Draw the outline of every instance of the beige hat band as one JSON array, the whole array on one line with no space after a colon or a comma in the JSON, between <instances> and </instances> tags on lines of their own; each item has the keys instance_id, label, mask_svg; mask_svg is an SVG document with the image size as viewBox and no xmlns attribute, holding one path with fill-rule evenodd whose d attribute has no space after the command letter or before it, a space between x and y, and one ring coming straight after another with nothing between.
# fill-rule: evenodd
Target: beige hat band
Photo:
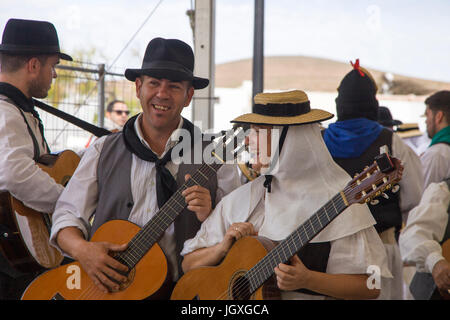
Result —
<instances>
[{"instance_id":1,"label":"beige hat band","mask_svg":"<svg viewBox=\"0 0 450 320\"><path fill-rule=\"evenodd\" d=\"M298 116L310 112L311 110L309 101L295 104L290 103L282 104L255 104L253 108L253 113L266 116L279 117L289 117Z\"/></svg>"}]
</instances>

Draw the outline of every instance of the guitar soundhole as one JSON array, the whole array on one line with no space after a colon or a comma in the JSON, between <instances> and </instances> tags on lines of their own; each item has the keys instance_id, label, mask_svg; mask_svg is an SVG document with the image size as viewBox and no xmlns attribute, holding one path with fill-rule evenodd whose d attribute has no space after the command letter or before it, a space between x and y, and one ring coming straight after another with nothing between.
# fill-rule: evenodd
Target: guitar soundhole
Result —
<instances>
[{"instance_id":1,"label":"guitar soundhole","mask_svg":"<svg viewBox=\"0 0 450 320\"><path fill-rule=\"evenodd\" d=\"M231 299L234 300L249 300L251 296L249 280L244 276L238 276L234 278L234 281L232 281L231 290Z\"/></svg>"}]
</instances>

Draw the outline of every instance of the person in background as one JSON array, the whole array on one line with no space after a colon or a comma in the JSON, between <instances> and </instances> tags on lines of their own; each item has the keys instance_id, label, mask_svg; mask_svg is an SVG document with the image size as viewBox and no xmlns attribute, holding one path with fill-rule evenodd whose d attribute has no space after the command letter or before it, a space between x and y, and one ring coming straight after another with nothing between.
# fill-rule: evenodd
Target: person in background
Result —
<instances>
[{"instance_id":1,"label":"person in background","mask_svg":"<svg viewBox=\"0 0 450 320\"><path fill-rule=\"evenodd\" d=\"M108 105L106 109L105 116L105 120L104 127L109 130L115 130L113 129L121 130L127 121L129 117L130 112L126 103L120 100L112 100Z\"/></svg>"},{"instance_id":2,"label":"person in background","mask_svg":"<svg viewBox=\"0 0 450 320\"><path fill-rule=\"evenodd\" d=\"M418 156L391 130L382 126L377 122L379 110L379 105L376 97L377 87L371 73L359 65L359 60L356 60L352 70L343 78L339 86L336 100L337 122L330 124L327 129L323 131L324 140L334 160L339 165L351 176L373 163L375 156L380 155L380 147L387 146L388 153L401 160L404 165L404 173L400 183L384 193L382 197L373 200L369 203L369 207L377 223L375 227L384 243L389 260L389 265L394 278L386 280L382 285L382 291L380 299L403 299L403 264L396 239L409 210L417 205L422 194L423 178L420 160Z\"/></svg>"},{"instance_id":3,"label":"person in background","mask_svg":"<svg viewBox=\"0 0 450 320\"><path fill-rule=\"evenodd\" d=\"M116 132L121 130L127 121L129 117L130 112L126 103L120 100L112 100L107 106L105 113L104 128L112 132ZM98 138L93 135L91 135L88 141L84 147L87 148ZM81 150L79 154L80 157L84 154L85 150Z\"/></svg>"},{"instance_id":4,"label":"person in background","mask_svg":"<svg viewBox=\"0 0 450 320\"><path fill-rule=\"evenodd\" d=\"M405 264L416 266L416 272L412 280L409 288L412 294L415 299L440 299L441 295L434 290L435 284L441 293L450 297L448 291L450 288L450 259L444 257L441 245L446 241L450 239L450 226L449 222L450 206L450 178L442 182L438 183L433 182L428 185L418 206L410 211L407 223L400 235L399 241L401 254Z\"/></svg>"},{"instance_id":5,"label":"person in background","mask_svg":"<svg viewBox=\"0 0 450 320\"><path fill-rule=\"evenodd\" d=\"M383 106L379 106L378 111L378 116L377 120L381 125L390 129L394 131L394 127L401 125L403 123L399 120L394 120L390 111L388 107Z\"/></svg>"},{"instance_id":6,"label":"person in background","mask_svg":"<svg viewBox=\"0 0 450 320\"><path fill-rule=\"evenodd\" d=\"M426 108L425 112L427 132L429 138L432 139L430 144L426 151L421 155L421 159L424 175L424 189L432 182L440 182L449 177L450 177L450 91L445 90L434 93L425 100Z\"/></svg>"}]
</instances>

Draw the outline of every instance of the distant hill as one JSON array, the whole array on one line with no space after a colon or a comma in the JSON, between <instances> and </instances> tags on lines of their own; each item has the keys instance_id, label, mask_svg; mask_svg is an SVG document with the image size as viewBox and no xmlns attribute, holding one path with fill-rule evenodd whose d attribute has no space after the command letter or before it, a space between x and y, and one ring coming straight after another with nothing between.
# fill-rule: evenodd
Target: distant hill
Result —
<instances>
[{"instance_id":1,"label":"distant hill","mask_svg":"<svg viewBox=\"0 0 450 320\"><path fill-rule=\"evenodd\" d=\"M351 69L350 63L344 63L325 59L299 56L275 56L271 57L265 57L264 70L264 89L280 89L282 90L295 88L307 91L314 91L335 92L341 80ZM237 61L216 65L216 69L215 86L229 88L241 86L243 81L252 79L252 59L245 59ZM450 90L450 83L426 80L394 74L394 77L390 91L393 94L408 94L425 95L438 90ZM369 69L380 89L383 82L383 76L385 72Z\"/></svg>"}]
</instances>

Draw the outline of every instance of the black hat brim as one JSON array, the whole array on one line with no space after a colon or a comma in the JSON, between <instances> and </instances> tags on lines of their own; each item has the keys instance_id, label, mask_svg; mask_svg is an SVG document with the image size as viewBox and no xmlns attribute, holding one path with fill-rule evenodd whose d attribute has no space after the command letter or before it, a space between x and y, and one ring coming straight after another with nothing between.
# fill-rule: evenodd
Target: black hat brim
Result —
<instances>
[{"instance_id":1,"label":"black hat brim","mask_svg":"<svg viewBox=\"0 0 450 320\"><path fill-rule=\"evenodd\" d=\"M36 47L29 47L25 48L20 46L0 44L0 52L5 52L3 53L14 55L12 54L19 55L30 55L34 54L38 55L43 54L58 54L61 59L69 61L73 61L73 58L67 54L58 51L54 51L54 49L50 48L47 50L42 48Z\"/></svg>"},{"instance_id":2,"label":"black hat brim","mask_svg":"<svg viewBox=\"0 0 450 320\"><path fill-rule=\"evenodd\" d=\"M130 81L135 81L138 76L145 75L159 79L164 78L173 81L192 81L192 86L193 84L194 89L203 89L209 85L209 80L205 78L195 77L191 77L187 76L184 72L181 72L177 70L163 69L151 68L153 69L125 69L125 77Z\"/></svg>"}]
</instances>

